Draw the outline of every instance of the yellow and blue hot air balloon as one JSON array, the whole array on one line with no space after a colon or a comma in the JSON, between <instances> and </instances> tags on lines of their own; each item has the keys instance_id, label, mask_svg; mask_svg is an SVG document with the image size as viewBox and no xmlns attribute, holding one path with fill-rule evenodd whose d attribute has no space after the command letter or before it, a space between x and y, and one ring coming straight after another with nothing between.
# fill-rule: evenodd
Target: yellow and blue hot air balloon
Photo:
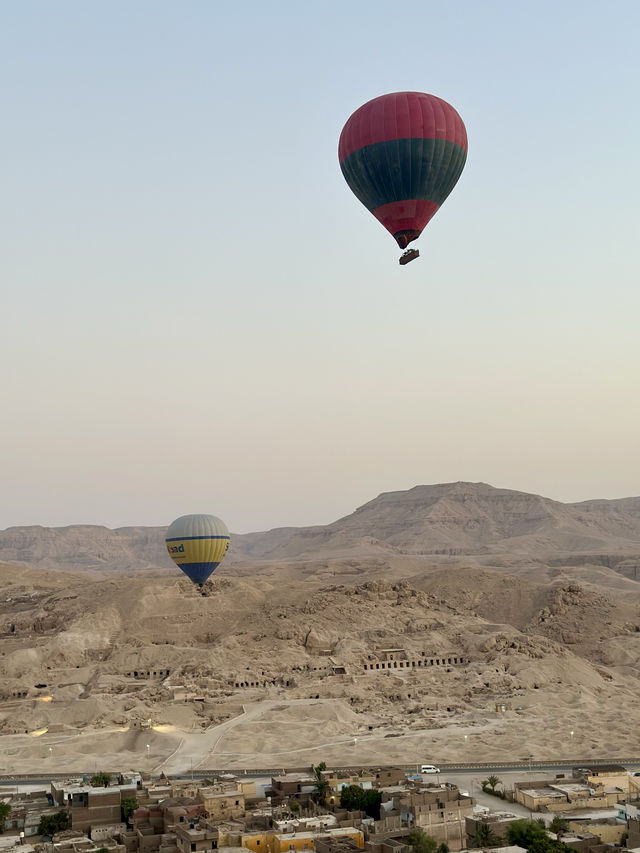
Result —
<instances>
[{"instance_id":1,"label":"yellow and blue hot air balloon","mask_svg":"<svg viewBox=\"0 0 640 853\"><path fill-rule=\"evenodd\" d=\"M196 584L201 587L221 562L229 547L230 535L226 525L216 516L204 514L193 514L179 517L168 528L165 540L169 555L177 566Z\"/></svg>"}]
</instances>

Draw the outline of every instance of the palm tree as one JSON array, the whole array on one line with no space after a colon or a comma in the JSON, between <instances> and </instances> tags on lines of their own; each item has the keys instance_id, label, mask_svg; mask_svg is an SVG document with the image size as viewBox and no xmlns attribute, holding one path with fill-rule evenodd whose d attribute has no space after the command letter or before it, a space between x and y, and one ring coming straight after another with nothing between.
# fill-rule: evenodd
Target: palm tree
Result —
<instances>
[{"instance_id":1,"label":"palm tree","mask_svg":"<svg viewBox=\"0 0 640 853\"><path fill-rule=\"evenodd\" d=\"M493 792L494 790L495 792L495 788L498 784L502 784L500 778L495 775L490 775L487 779L487 781Z\"/></svg>"},{"instance_id":2,"label":"palm tree","mask_svg":"<svg viewBox=\"0 0 640 853\"><path fill-rule=\"evenodd\" d=\"M322 778L319 778L316 784L314 794L314 798L319 802L323 802L327 793L330 787L328 781Z\"/></svg>"},{"instance_id":3,"label":"palm tree","mask_svg":"<svg viewBox=\"0 0 640 853\"><path fill-rule=\"evenodd\" d=\"M493 831L489 823L479 822L476 825L475 832L473 838L473 846L483 848L496 846L500 843L500 839Z\"/></svg>"},{"instance_id":4,"label":"palm tree","mask_svg":"<svg viewBox=\"0 0 640 853\"><path fill-rule=\"evenodd\" d=\"M326 763L323 761L313 768L316 778L316 784L313 797L317 802L323 802L330 787L328 782L323 775L327 768Z\"/></svg>"},{"instance_id":5,"label":"palm tree","mask_svg":"<svg viewBox=\"0 0 640 853\"><path fill-rule=\"evenodd\" d=\"M555 814L548 828L555 834L567 831L569 827L569 824L567 820L563 818L559 814Z\"/></svg>"}]
</instances>

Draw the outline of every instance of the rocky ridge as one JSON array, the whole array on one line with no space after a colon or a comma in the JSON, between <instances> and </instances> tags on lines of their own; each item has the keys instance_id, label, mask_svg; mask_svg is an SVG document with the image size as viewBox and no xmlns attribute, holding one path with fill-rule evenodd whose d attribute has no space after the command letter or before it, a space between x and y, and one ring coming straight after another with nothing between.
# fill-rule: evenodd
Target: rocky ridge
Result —
<instances>
[{"instance_id":1,"label":"rocky ridge","mask_svg":"<svg viewBox=\"0 0 640 853\"><path fill-rule=\"evenodd\" d=\"M518 561L549 565L580 565L586 562L609 567L634 581L640 579L640 497L566 504L536 495L493 487L485 484L460 482L428 486L418 486L407 491L384 493L347 516L323 527L282 528L260 533L233 535L231 548L223 566L241 568L259 561L313 560L370 556L385 560L398 555L447 560L464 558L474 563L497 567L506 560L512 569ZM83 571L164 569L169 573L173 567L164 550L164 528L127 527L114 530L92 525L73 525L65 528L15 527L0 532L0 560L44 568Z\"/></svg>"}]
</instances>

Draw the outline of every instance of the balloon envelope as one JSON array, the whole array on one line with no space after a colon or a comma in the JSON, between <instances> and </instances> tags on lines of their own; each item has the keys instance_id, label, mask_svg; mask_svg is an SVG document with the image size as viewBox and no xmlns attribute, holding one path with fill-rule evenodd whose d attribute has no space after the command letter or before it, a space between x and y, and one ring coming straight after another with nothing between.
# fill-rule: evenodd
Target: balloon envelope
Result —
<instances>
[{"instance_id":1,"label":"balloon envelope","mask_svg":"<svg viewBox=\"0 0 640 853\"><path fill-rule=\"evenodd\" d=\"M165 540L168 552L175 564L195 583L202 586L222 560L229 546L230 538L226 525L217 516L201 514L179 516L168 528Z\"/></svg>"},{"instance_id":2,"label":"balloon envelope","mask_svg":"<svg viewBox=\"0 0 640 853\"><path fill-rule=\"evenodd\" d=\"M380 96L361 106L347 121L340 135L338 155L343 174L352 191L394 237L401 249L417 238L452 190L459 178L465 164L467 153L467 137L464 123L455 109L445 101L433 95L417 92L400 92Z\"/></svg>"}]
</instances>

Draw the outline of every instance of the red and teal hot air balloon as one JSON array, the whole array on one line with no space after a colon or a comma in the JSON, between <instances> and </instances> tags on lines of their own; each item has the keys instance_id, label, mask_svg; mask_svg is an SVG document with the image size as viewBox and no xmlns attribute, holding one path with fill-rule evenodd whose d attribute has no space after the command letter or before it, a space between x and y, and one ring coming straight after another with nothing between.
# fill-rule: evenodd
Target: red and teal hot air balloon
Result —
<instances>
[{"instance_id":1,"label":"red and teal hot air balloon","mask_svg":"<svg viewBox=\"0 0 640 853\"><path fill-rule=\"evenodd\" d=\"M445 101L433 95L417 92L400 92L380 96L364 104L351 115L341 132L338 151L341 170L351 190L393 236L402 250L417 238L455 186L465 165L467 153L467 137L464 123L455 109ZM417 250L409 250L399 261L405 263L418 255Z\"/></svg>"}]
</instances>

